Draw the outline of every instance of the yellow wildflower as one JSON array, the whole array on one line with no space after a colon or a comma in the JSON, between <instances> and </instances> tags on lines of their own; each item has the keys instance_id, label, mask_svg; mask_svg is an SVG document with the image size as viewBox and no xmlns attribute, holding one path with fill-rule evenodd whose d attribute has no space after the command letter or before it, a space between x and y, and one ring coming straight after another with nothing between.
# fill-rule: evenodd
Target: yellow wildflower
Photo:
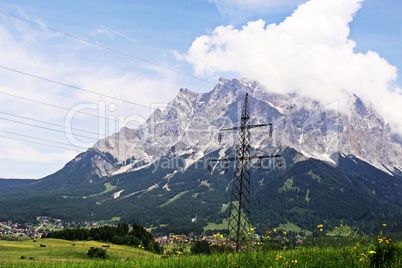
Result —
<instances>
[{"instance_id":1,"label":"yellow wildflower","mask_svg":"<svg viewBox=\"0 0 402 268\"><path fill-rule=\"evenodd\" d=\"M370 249L369 254L376 254L376 251L372 250L371 251Z\"/></svg>"}]
</instances>

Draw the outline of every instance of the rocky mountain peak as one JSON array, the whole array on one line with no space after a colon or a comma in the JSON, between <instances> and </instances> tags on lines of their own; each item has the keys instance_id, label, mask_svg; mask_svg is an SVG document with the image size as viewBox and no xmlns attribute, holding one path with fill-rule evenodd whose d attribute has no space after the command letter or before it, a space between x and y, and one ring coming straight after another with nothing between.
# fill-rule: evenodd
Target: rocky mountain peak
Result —
<instances>
[{"instance_id":1,"label":"rocky mountain peak","mask_svg":"<svg viewBox=\"0 0 402 268\"><path fill-rule=\"evenodd\" d=\"M267 91L256 82L245 79L235 79L229 80L221 78L213 90L207 93L198 93L182 88L174 99L162 110L156 109L150 118L138 129L125 129L99 142L95 147L114 156L117 160L118 165L112 173L129 171L140 162L150 164L167 155L197 160L211 152L218 150L222 153L236 142L237 132L230 133L221 145L216 141L219 129L239 124L245 93L249 93L249 106L252 123L274 123L273 139L268 138L268 129L255 129L252 134L252 145L262 150L275 151L288 146L308 157L318 159L336 165L337 161L333 156L338 154L353 155L389 173L396 169L401 169L402 157L402 145L393 139L389 127L375 110L372 104L367 105L357 96L352 96L354 104L349 113L341 114L335 110L323 109L316 100L302 99L294 94L278 94ZM108 145L102 148L98 144Z\"/></svg>"}]
</instances>

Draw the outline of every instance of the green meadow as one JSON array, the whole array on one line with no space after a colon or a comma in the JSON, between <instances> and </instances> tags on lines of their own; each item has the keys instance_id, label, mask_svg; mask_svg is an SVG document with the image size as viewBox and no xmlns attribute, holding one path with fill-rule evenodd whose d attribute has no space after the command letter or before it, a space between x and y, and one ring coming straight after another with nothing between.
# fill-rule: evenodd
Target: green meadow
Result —
<instances>
[{"instance_id":1,"label":"green meadow","mask_svg":"<svg viewBox=\"0 0 402 268\"><path fill-rule=\"evenodd\" d=\"M206 267L210 268L233 267L340 267L402 267L402 243L396 243L385 240L381 241L362 242L356 241L347 245L325 244L310 246L303 246L293 249L271 249L265 250L256 246L248 252L236 253L215 253L208 255L193 255L187 250L168 256L161 256L136 248L111 244L107 251L107 259L92 259L87 256L88 248L93 247L102 247L103 243L92 241L80 241L76 242L54 239L38 239L37 242L30 241L0 241L0 267L113 267ZM40 247L40 244L46 244L46 247Z\"/></svg>"},{"instance_id":2,"label":"green meadow","mask_svg":"<svg viewBox=\"0 0 402 268\"><path fill-rule=\"evenodd\" d=\"M131 259L142 259L157 258L157 255L144 250L125 246L110 244L110 247L106 248L108 256L106 260L93 260L87 256L88 250L92 247L96 247L103 248L104 243L93 241L79 241L75 242L57 239L36 239L38 240L16 241L6 241L0 240L0 267L84 267L88 263L99 265L105 262L113 262L115 263L127 261ZM47 245L41 248L41 244Z\"/></svg>"}]
</instances>

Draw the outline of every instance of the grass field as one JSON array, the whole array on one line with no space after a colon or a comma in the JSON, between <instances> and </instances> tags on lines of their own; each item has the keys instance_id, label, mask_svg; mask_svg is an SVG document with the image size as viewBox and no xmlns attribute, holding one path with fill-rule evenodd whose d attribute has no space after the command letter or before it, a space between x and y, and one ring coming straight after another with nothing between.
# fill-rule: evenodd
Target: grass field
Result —
<instances>
[{"instance_id":1,"label":"grass field","mask_svg":"<svg viewBox=\"0 0 402 268\"><path fill-rule=\"evenodd\" d=\"M338 268L353 267L388 267L393 268L402 267L402 243L396 243L393 257L388 262L380 261L378 266L370 266L375 255L381 253L374 243L363 244L358 242L353 245L338 247L326 246L304 247L286 250L270 250L266 251L256 250L248 252L240 253L201 255L175 255L165 258L153 254L139 249L124 246L112 245L108 250L108 258L104 260L92 260L86 254L90 246L100 247L103 243L93 242L76 242L74 247L70 241L50 239L40 239L35 243L31 241L17 242L0 241L0 267L30 267L34 268L41 267L86 267L95 268L102 267L170 267L174 268L179 267L206 267L210 268L233 267L312 267L334 267ZM45 248L40 248L40 243L46 244ZM22 255L26 255L26 259L20 259ZM35 258L30 261L30 257Z\"/></svg>"},{"instance_id":2,"label":"grass field","mask_svg":"<svg viewBox=\"0 0 402 268\"><path fill-rule=\"evenodd\" d=\"M92 241L84 241L74 242L56 239L38 239L36 243L32 240L22 241L4 241L0 240L0 267L10 267L12 265L16 267L24 266L37 265L32 267L40 267L46 264L50 265L50 267L60 267L54 264L71 263L80 263L92 261L87 255L88 251L91 246L96 247L102 247L103 243ZM140 259L157 258L154 254L144 250L125 246L115 245L113 244L107 249L108 261L118 262L133 259ZM40 244L45 244L47 247L41 247ZM20 258L24 255L25 259Z\"/></svg>"}]
</instances>

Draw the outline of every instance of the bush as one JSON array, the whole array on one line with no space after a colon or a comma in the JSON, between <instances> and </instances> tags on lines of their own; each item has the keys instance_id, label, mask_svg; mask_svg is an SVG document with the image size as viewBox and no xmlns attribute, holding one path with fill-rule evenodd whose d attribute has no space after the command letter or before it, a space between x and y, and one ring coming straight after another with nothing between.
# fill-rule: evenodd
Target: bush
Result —
<instances>
[{"instance_id":1,"label":"bush","mask_svg":"<svg viewBox=\"0 0 402 268\"><path fill-rule=\"evenodd\" d=\"M98 258L105 259L107 256L107 251L104 249L97 247L91 247L88 251L87 255L92 258Z\"/></svg>"},{"instance_id":2,"label":"bush","mask_svg":"<svg viewBox=\"0 0 402 268\"><path fill-rule=\"evenodd\" d=\"M194 254L211 254L211 251L210 246L208 242L204 240L200 240L202 241L196 241L194 245L191 248L191 252Z\"/></svg>"}]
</instances>

